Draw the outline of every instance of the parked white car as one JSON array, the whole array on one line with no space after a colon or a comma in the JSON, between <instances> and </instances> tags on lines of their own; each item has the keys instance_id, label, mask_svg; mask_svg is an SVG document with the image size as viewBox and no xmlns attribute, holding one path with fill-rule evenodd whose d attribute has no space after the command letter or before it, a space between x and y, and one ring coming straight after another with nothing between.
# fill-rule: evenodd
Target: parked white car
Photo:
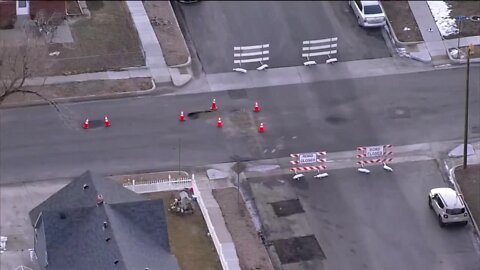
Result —
<instances>
[{"instance_id":1,"label":"parked white car","mask_svg":"<svg viewBox=\"0 0 480 270\"><path fill-rule=\"evenodd\" d=\"M386 23L386 19L384 11L382 7L378 1L364 1L357 0L353 1L348 1L350 6L352 9L357 19L358 24L363 27L383 27Z\"/></svg>"},{"instance_id":2,"label":"parked white car","mask_svg":"<svg viewBox=\"0 0 480 270\"><path fill-rule=\"evenodd\" d=\"M439 223L441 227L445 226L448 223L461 223L466 226L469 218L463 201L456 191L450 188L435 188L430 191L428 198L428 204L430 208L434 211L437 217Z\"/></svg>"}]
</instances>

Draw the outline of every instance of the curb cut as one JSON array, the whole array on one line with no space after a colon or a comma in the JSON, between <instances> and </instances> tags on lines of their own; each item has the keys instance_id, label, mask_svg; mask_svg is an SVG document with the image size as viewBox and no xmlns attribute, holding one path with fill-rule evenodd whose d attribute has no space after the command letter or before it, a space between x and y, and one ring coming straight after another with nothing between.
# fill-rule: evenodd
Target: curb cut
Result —
<instances>
[{"instance_id":1,"label":"curb cut","mask_svg":"<svg viewBox=\"0 0 480 270\"><path fill-rule=\"evenodd\" d=\"M89 101L104 100L114 98L132 97L145 95L153 93L156 88L155 80L151 79L152 84L152 88L145 90L133 91L120 93L116 93L96 96L98 95L77 96L75 97L62 98L52 99L53 102L58 103L82 102ZM27 103L19 103L0 105L0 109L7 109L16 108L37 106L50 104L49 102L42 100L34 101Z\"/></svg>"},{"instance_id":2,"label":"curb cut","mask_svg":"<svg viewBox=\"0 0 480 270\"><path fill-rule=\"evenodd\" d=\"M469 207L463 196L463 194L460 187L457 182L455 176L455 170L456 168L462 166L460 165L456 165L449 169L449 180L453 183L455 188L465 203L466 208L475 231L477 237L480 237L480 231L478 226L475 220L472 215Z\"/></svg>"}]
</instances>

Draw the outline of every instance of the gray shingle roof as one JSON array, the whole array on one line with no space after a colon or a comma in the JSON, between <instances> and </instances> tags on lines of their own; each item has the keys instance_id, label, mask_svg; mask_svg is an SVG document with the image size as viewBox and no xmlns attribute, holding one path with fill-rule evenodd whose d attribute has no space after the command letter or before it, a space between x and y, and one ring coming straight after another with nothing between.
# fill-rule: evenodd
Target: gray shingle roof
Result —
<instances>
[{"instance_id":1,"label":"gray shingle roof","mask_svg":"<svg viewBox=\"0 0 480 270\"><path fill-rule=\"evenodd\" d=\"M92 269L107 270L111 269L126 270L143 270L147 267L151 270L175 270L180 269L175 258L170 252L165 214L162 200L148 200L142 196L124 188L110 180L86 172L32 210L29 214L33 226L41 212L40 220L43 224L46 244L35 244L37 253L46 251L41 246L46 246L49 270L61 270L68 269L75 270ZM101 194L105 200L103 205L97 206L97 194ZM82 188L85 184L90 186L86 189ZM102 225L107 222L106 228Z\"/></svg>"}]
</instances>

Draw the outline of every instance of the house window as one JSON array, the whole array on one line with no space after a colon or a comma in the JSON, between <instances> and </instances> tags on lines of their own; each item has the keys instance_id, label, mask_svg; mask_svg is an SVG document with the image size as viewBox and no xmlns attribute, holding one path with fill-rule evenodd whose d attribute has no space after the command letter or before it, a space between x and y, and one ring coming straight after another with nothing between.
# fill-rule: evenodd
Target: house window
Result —
<instances>
[{"instance_id":1,"label":"house window","mask_svg":"<svg viewBox=\"0 0 480 270\"><path fill-rule=\"evenodd\" d=\"M22 1L18 0L20 1L16 1L18 2L18 6L19 8L23 8L27 7L27 1L26 0Z\"/></svg>"}]
</instances>

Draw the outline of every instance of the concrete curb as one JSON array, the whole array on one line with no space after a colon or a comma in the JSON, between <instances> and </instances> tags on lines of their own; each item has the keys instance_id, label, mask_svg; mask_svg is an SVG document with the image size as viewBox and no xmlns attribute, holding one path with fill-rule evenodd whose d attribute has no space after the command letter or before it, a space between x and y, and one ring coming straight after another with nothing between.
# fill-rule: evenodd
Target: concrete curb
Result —
<instances>
[{"instance_id":1,"label":"concrete curb","mask_svg":"<svg viewBox=\"0 0 480 270\"><path fill-rule=\"evenodd\" d=\"M465 59L458 59L452 58L452 57L449 51L448 50L451 48L447 49L447 53L447 54L450 60L453 64L461 65L462 64L466 64L467 62L467 60ZM480 58L472 58L474 59L470 59L470 63L480 63Z\"/></svg>"},{"instance_id":2,"label":"concrete curb","mask_svg":"<svg viewBox=\"0 0 480 270\"><path fill-rule=\"evenodd\" d=\"M62 103L79 102L99 100L103 100L108 99L115 98L132 97L146 95L151 93L155 91L156 87L155 80L151 79L152 84L152 88L145 90L117 93L102 95L99 96L95 95L80 96L74 97L62 98L52 99L56 103ZM20 103L8 104L0 105L0 109L5 109L21 107L27 107L44 105L48 105L49 102L42 100L37 100L39 101L34 101L26 103Z\"/></svg>"},{"instance_id":3,"label":"concrete curb","mask_svg":"<svg viewBox=\"0 0 480 270\"><path fill-rule=\"evenodd\" d=\"M477 237L480 237L480 231L478 226L472 214L468 205L463 196L463 194L460 187L457 182L455 176L455 169L463 165L457 165L449 169L449 179L454 185L459 194L462 198L464 200L467 211L470 217L470 219L475 230Z\"/></svg>"}]
</instances>

